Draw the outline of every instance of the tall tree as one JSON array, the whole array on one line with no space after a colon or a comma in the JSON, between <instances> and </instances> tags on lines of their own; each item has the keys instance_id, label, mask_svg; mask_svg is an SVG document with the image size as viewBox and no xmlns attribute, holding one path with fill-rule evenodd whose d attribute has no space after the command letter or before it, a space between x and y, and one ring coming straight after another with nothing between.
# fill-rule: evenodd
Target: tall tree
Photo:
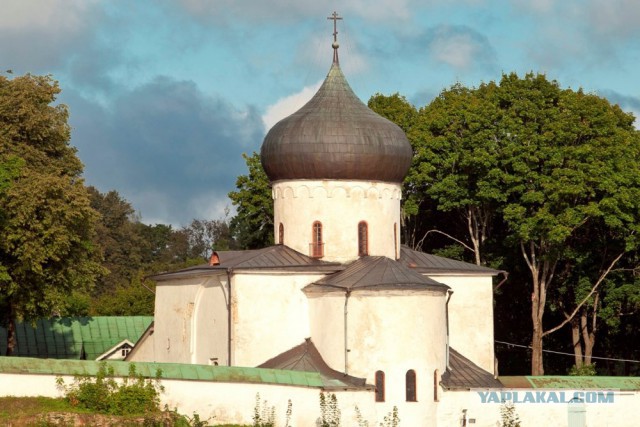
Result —
<instances>
[{"instance_id":1,"label":"tall tree","mask_svg":"<svg viewBox=\"0 0 640 427\"><path fill-rule=\"evenodd\" d=\"M637 246L638 218L640 211L640 138L632 125L633 117L599 97L561 88L541 75L528 74L523 78L510 74L503 76L499 84L489 83L472 90L457 85L445 91L428 106L420 110L410 137L414 146L414 163L406 181L418 196L430 199L439 210L457 214L466 236L451 236L473 252L477 263L484 263L484 245L492 236L517 250L528 272L531 285L532 357L532 374L543 374L542 339L575 319L621 259ZM606 250L601 251L597 268L588 270L588 290L567 312L567 317L557 325L545 329L544 314L550 304L557 305L560 301L556 287L576 285L569 276L562 277L562 272L578 268L585 255L579 249L580 243L596 230L603 236L601 241Z\"/></svg>"},{"instance_id":2,"label":"tall tree","mask_svg":"<svg viewBox=\"0 0 640 427\"><path fill-rule=\"evenodd\" d=\"M56 82L47 76L28 75L11 79L0 76L0 164L18 158L22 164L18 174L11 177L4 193L0 195L0 209L2 216L0 231L0 298L2 306L0 324L8 329L7 354L11 354L16 346L14 319L28 320L64 311L68 295L75 289L91 287L103 272L99 264L99 252L93 243L94 231L97 214L91 207L88 194L80 177L82 165L69 143L70 131L67 121L68 113L64 105L53 105L60 90Z\"/></svg>"},{"instance_id":3,"label":"tall tree","mask_svg":"<svg viewBox=\"0 0 640 427\"><path fill-rule=\"evenodd\" d=\"M237 178L236 183L237 191L229 192L229 197L236 208L236 214L231 220L231 232L242 249L256 249L274 244L273 227L273 200L271 196L270 182L262 166L259 154L255 152L250 156L243 154L249 171L248 175L242 175Z\"/></svg>"}]
</instances>

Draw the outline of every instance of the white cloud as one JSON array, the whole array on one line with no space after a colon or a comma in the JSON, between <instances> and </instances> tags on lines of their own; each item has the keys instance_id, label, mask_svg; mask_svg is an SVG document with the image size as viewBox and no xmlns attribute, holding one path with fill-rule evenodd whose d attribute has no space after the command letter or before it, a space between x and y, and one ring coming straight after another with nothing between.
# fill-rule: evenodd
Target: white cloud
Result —
<instances>
[{"instance_id":1,"label":"white cloud","mask_svg":"<svg viewBox=\"0 0 640 427\"><path fill-rule=\"evenodd\" d=\"M12 31L40 31L53 34L58 32L71 33L85 27L86 23L85 15L90 12L92 6L96 2L89 0L3 0L2 9L0 16L0 29Z\"/></svg>"},{"instance_id":2,"label":"white cloud","mask_svg":"<svg viewBox=\"0 0 640 427\"><path fill-rule=\"evenodd\" d=\"M295 112L310 100L317 91L322 83L323 82L319 82L314 85L304 87L301 91L281 99L267 108L266 113L262 116L262 120L267 131L279 121Z\"/></svg>"},{"instance_id":3,"label":"white cloud","mask_svg":"<svg viewBox=\"0 0 640 427\"><path fill-rule=\"evenodd\" d=\"M349 16L357 16L370 21L405 21L410 19L414 10L425 3L414 0L354 0L346 3L333 0L327 3L314 0L277 0L258 2L251 0L179 0L179 4L191 15L199 19L229 20L233 16L260 22L272 21L281 22L290 22L305 17L329 15L335 9L340 15Z\"/></svg>"},{"instance_id":4,"label":"white cloud","mask_svg":"<svg viewBox=\"0 0 640 427\"><path fill-rule=\"evenodd\" d=\"M494 54L493 49L484 36L467 27L457 26L439 26L428 34L428 46L431 56L437 61L448 65L458 70L467 70L480 64L491 64L494 58Z\"/></svg>"}]
</instances>

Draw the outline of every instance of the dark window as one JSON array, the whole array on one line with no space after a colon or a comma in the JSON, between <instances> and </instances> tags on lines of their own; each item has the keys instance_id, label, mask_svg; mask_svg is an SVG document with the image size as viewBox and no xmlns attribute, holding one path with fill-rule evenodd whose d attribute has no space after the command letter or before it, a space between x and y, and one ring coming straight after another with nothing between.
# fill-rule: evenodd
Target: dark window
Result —
<instances>
[{"instance_id":1,"label":"dark window","mask_svg":"<svg viewBox=\"0 0 640 427\"><path fill-rule=\"evenodd\" d=\"M417 402L416 387L416 374L414 370L408 370L406 374L406 401L411 402Z\"/></svg>"},{"instance_id":2,"label":"dark window","mask_svg":"<svg viewBox=\"0 0 640 427\"><path fill-rule=\"evenodd\" d=\"M398 259L399 259L398 250L398 238L397 227L397 223L394 223L393 229L394 235L394 244L395 258Z\"/></svg>"},{"instance_id":3,"label":"dark window","mask_svg":"<svg viewBox=\"0 0 640 427\"><path fill-rule=\"evenodd\" d=\"M320 221L315 221L312 226L312 236L311 251L311 256L318 258L323 257L323 248L322 225Z\"/></svg>"},{"instance_id":4,"label":"dark window","mask_svg":"<svg viewBox=\"0 0 640 427\"><path fill-rule=\"evenodd\" d=\"M284 227L282 223L279 224L278 239L278 244L282 245L283 243L284 245Z\"/></svg>"},{"instance_id":5,"label":"dark window","mask_svg":"<svg viewBox=\"0 0 640 427\"><path fill-rule=\"evenodd\" d=\"M438 379L439 375L438 374L438 369L434 370L434 376L433 380L434 384L433 385L434 389L433 390L434 402L438 402Z\"/></svg>"},{"instance_id":6,"label":"dark window","mask_svg":"<svg viewBox=\"0 0 640 427\"><path fill-rule=\"evenodd\" d=\"M385 402L385 375L383 371L376 371L375 376L375 402Z\"/></svg>"},{"instance_id":7,"label":"dark window","mask_svg":"<svg viewBox=\"0 0 640 427\"><path fill-rule=\"evenodd\" d=\"M361 221L358 225L358 256L364 256L368 255L368 226L365 221Z\"/></svg>"}]
</instances>

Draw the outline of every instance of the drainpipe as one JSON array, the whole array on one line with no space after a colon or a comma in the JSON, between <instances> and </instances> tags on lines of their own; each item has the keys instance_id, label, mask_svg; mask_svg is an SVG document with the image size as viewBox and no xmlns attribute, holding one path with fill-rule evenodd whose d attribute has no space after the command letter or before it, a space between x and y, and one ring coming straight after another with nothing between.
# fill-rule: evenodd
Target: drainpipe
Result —
<instances>
[{"instance_id":1,"label":"drainpipe","mask_svg":"<svg viewBox=\"0 0 640 427\"><path fill-rule=\"evenodd\" d=\"M447 290L447 298L445 307L446 313L445 312L446 318L446 346L445 365L448 370L449 368L449 302L453 293L454 292L451 289Z\"/></svg>"},{"instance_id":2,"label":"drainpipe","mask_svg":"<svg viewBox=\"0 0 640 427\"><path fill-rule=\"evenodd\" d=\"M347 290L345 293L344 316L344 372L346 376L348 373L348 354L350 350L348 348L348 334L348 303L351 291Z\"/></svg>"},{"instance_id":3,"label":"drainpipe","mask_svg":"<svg viewBox=\"0 0 640 427\"><path fill-rule=\"evenodd\" d=\"M227 304L228 314L228 366L232 366L232 359L231 361L232 353L232 312L231 307L232 295L231 290L232 292L232 285L231 278L232 268L228 268L226 272L227 274L228 298Z\"/></svg>"}]
</instances>

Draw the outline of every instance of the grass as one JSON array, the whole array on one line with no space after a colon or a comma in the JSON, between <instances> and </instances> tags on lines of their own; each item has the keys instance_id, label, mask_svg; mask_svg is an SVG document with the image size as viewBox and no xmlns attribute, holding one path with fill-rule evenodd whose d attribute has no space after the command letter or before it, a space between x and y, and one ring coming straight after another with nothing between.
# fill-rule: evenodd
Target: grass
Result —
<instances>
[{"instance_id":1,"label":"grass","mask_svg":"<svg viewBox=\"0 0 640 427\"><path fill-rule=\"evenodd\" d=\"M43 415L52 413L67 414L77 414L86 425L99 424L94 420L99 419L100 425L111 426L137 426L141 425L148 426L175 426L188 427L188 423L184 423L185 418L177 419L173 417L162 417L163 413L159 413L156 422L150 422L149 418L126 416L110 416L94 414L84 409L72 406L64 398L30 397L0 397L0 426L22 427L33 426L41 427L58 426L71 427L75 424L63 420L55 422L45 419ZM224 424L215 427L250 427L246 425ZM175 422L167 424L171 419Z\"/></svg>"}]
</instances>

